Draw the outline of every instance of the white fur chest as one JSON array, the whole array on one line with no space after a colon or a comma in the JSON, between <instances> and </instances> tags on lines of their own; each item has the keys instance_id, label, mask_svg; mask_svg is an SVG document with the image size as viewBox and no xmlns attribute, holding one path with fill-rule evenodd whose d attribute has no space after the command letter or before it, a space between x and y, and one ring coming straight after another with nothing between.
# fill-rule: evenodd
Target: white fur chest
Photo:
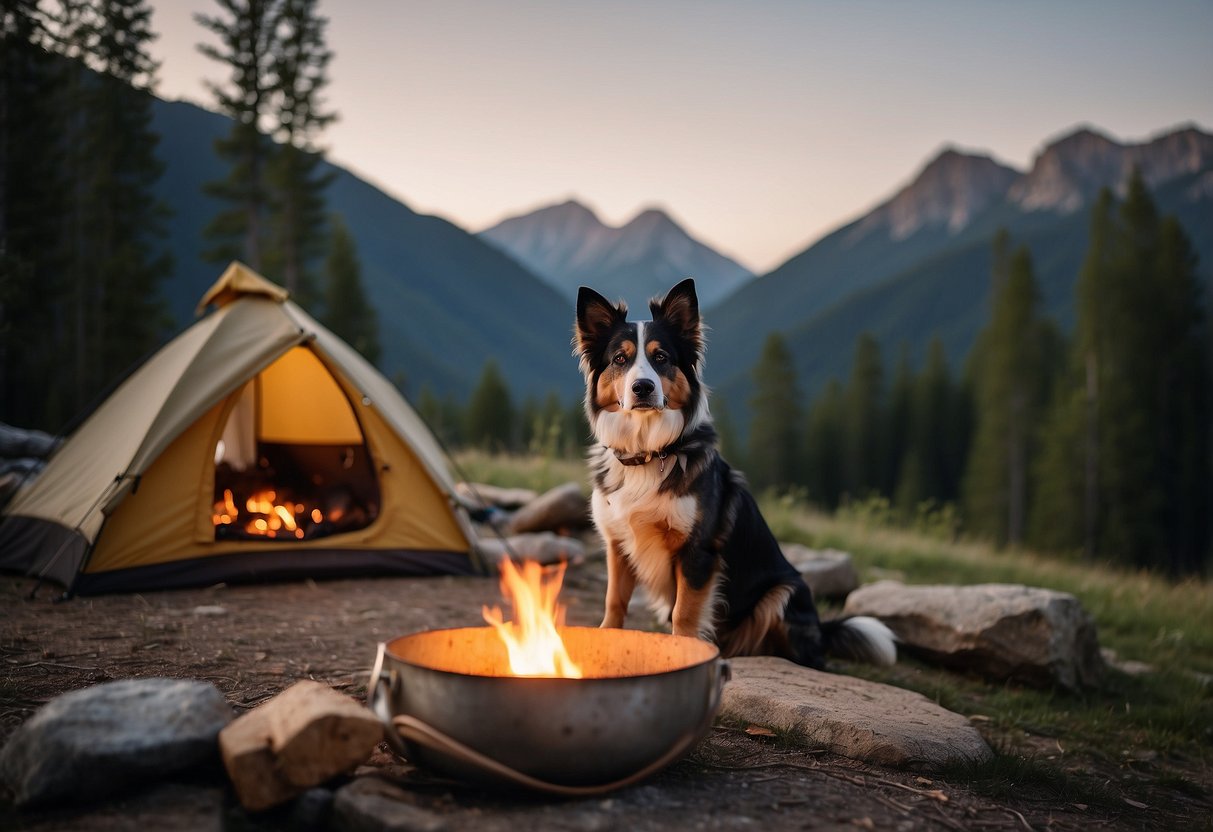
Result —
<instances>
[{"instance_id":1,"label":"white fur chest","mask_svg":"<svg viewBox=\"0 0 1213 832\"><path fill-rule=\"evenodd\" d=\"M646 590L658 611L667 615L676 595L676 554L698 520L698 508L694 497L659 493L660 485L676 462L672 457L663 469L657 461L638 466L625 466L613 459L607 461L606 489L595 489L592 499L592 513L597 528L628 560L639 582Z\"/></svg>"}]
</instances>

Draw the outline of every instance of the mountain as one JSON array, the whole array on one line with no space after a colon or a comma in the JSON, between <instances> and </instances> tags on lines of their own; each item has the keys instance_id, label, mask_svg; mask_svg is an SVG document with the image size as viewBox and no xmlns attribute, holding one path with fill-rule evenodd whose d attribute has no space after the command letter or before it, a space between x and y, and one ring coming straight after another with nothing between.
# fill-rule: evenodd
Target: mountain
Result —
<instances>
[{"instance_id":1,"label":"mountain","mask_svg":"<svg viewBox=\"0 0 1213 832\"><path fill-rule=\"evenodd\" d=\"M684 277L693 276L703 304L715 303L752 278L752 272L693 237L661 209L649 208L618 228L603 223L592 210L574 199L504 220L478 235L514 258L570 299L574 299L579 285L589 285L611 298L624 297L632 309L646 310L648 299L662 293Z\"/></svg>"},{"instance_id":2,"label":"mountain","mask_svg":"<svg viewBox=\"0 0 1213 832\"><path fill-rule=\"evenodd\" d=\"M1021 174L986 157L945 150L930 161L908 185L864 216L832 232L767 275L754 280L704 313L713 330L710 380L721 394L738 400L732 412L741 412L750 390L748 375L769 332L782 331L797 361L803 390L811 396L831 377L843 379L848 375L855 341L861 332L872 332L883 345L888 367L903 344L918 358L933 335L941 336L956 370L987 318L990 244L998 228L1007 228L1014 244L1029 246L1046 310L1064 326L1072 324L1074 284L1087 244L1088 207L1101 187L1120 188L1135 165L1151 187L1161 213L1174 213L1186 228L1200 258L1199 271L1208 278L1213 267L1213 136L1187 125L1141 144L1120 143L1086 127L1051 142L1036 156L1031 170Z\"/></svg>"},{"instance_id":3,"label":"mountain","mask_svg":"<svg viewBox=\"0 0 1213 832\"><path fill-rule=\"evenodd\" d=\"M1083 127L1049 145L1036 157L1031 171L1011 188L1008 194L1009 200L1024 210L1047 210L1063 213L1078 211L1092 200L1102 187L1109 186L1120 190L1133 168L1139 169L1146 184L1152 188L1186 174L1213 167L1213 135L1204 133L1193 127L1185 127L1139 145L1124 145L1088 127Z\"/></svg>"},{"instance_id":4,"label":"mountain","mask_svg":"<svg viewBox=\"0 0 1213 832\"><path fill-rule=\"evenodd\" d=\"M377 311L383 352L380 367L388 377L403 381L410 395L427 385L438 393L465 396L475 384L487 359L497 360L517 399L554 390L572 396L582 384L568 349L574 307L562 296L502 252L443 219L420 214L344 168L326 163L322 172L335 175L328 191L328 210L341 216L356 241L366 293ZM169 244L175 259L174 273L163 288L175 320L183 326L193 319L194 305L224 267L203 261L203 228L221 206L201 191L204 182L222 178L226 167L214 154L214 140L229 131L229 119L188 103L154 101L154 128L161 136L158 153L167 166L156 193L172 210Z\"/></svg>"}]
</instances>

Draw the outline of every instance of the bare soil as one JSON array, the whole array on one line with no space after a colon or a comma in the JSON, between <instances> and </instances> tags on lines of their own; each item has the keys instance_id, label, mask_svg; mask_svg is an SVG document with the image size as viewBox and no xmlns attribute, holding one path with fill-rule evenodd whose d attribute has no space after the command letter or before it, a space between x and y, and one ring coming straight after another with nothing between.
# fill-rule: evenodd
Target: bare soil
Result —
<instances>
[{"instance_id":1,"label":"bare soil","mask_svg":"<svg viewBox=\"0 0 1213 832\"><path fill-rule=\"evenodd\" d=\"M378 641L426 628L481 625L481 605L501 603L496 581L484 578L364 579L213 588L53 601L59 591L45 586L34 600L27 600L33 581L0 576L0 743L43 703L59 694L112 679L159 676L211 680L241 713L303 679L317 679L358 698L362 695ZM1117 808L1058 802L1026 787L997 800L978 795L967 784L910 772L888 770L746 732L743 727L717 726L692 754L644 784L598 800L564 801L490 793L433 777L392 756L384 745L363 770L403 787L411 802L440 816L451 829L921 829L1206 829L1212 809L1203 796L1169 791ZM296 806L252 818L243 814L220 775L124 797L105 805L25 814L0 801L0 828L75 829L198 828L203 818L217 818L222 828L289 829L302 823ZM570 567L563 594L571 624L598 623L605 582L600 561Z\"/></svg>"}]
</instances>

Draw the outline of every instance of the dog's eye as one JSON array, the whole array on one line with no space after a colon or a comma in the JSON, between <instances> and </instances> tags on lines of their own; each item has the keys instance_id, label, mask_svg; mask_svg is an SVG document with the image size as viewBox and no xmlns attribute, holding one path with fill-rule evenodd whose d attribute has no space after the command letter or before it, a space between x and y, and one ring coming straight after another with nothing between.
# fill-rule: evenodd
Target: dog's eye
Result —
<instances>
[{"instance_id":1,"label":"dog's eye","mask_svg":"<svg viewBox=\"0 0 1213 832\"><path fill-rule=\"evenodd\" d=\"M658 350L653 353L652 357L652 361L658 364L665 363L668 359L667 355L664 351Z\"/></svg>"},{"instance_id":2,"label":"dog's eye","mask_svg":"<svg viewBox=\"0 0 1213 832\"><path fill-rule=\"evenodd\" d=\"M622 365L626 363L627 358L624 352L620 351L615 354L613 358L613 362L618 365Z\"/></svg>"}]
</instances>

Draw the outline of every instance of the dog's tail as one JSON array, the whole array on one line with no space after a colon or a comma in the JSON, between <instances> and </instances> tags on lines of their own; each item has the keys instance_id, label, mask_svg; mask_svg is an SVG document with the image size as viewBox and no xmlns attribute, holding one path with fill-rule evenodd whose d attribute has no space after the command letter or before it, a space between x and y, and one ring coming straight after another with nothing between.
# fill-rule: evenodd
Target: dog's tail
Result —
<instances>
[{"instance_id":1,"label":"dog's tail","mask_svg":"<svg viewBox=\"0 0 1213 832\"><path fill-rule=\"evenodd\" d=\"M822 622L821 626L824 645L826 652L835 656L884 667L891 666L897 661L896 636L885 624L875 618L867 616L855 616Z\"/></svg>"}]
</instances>

